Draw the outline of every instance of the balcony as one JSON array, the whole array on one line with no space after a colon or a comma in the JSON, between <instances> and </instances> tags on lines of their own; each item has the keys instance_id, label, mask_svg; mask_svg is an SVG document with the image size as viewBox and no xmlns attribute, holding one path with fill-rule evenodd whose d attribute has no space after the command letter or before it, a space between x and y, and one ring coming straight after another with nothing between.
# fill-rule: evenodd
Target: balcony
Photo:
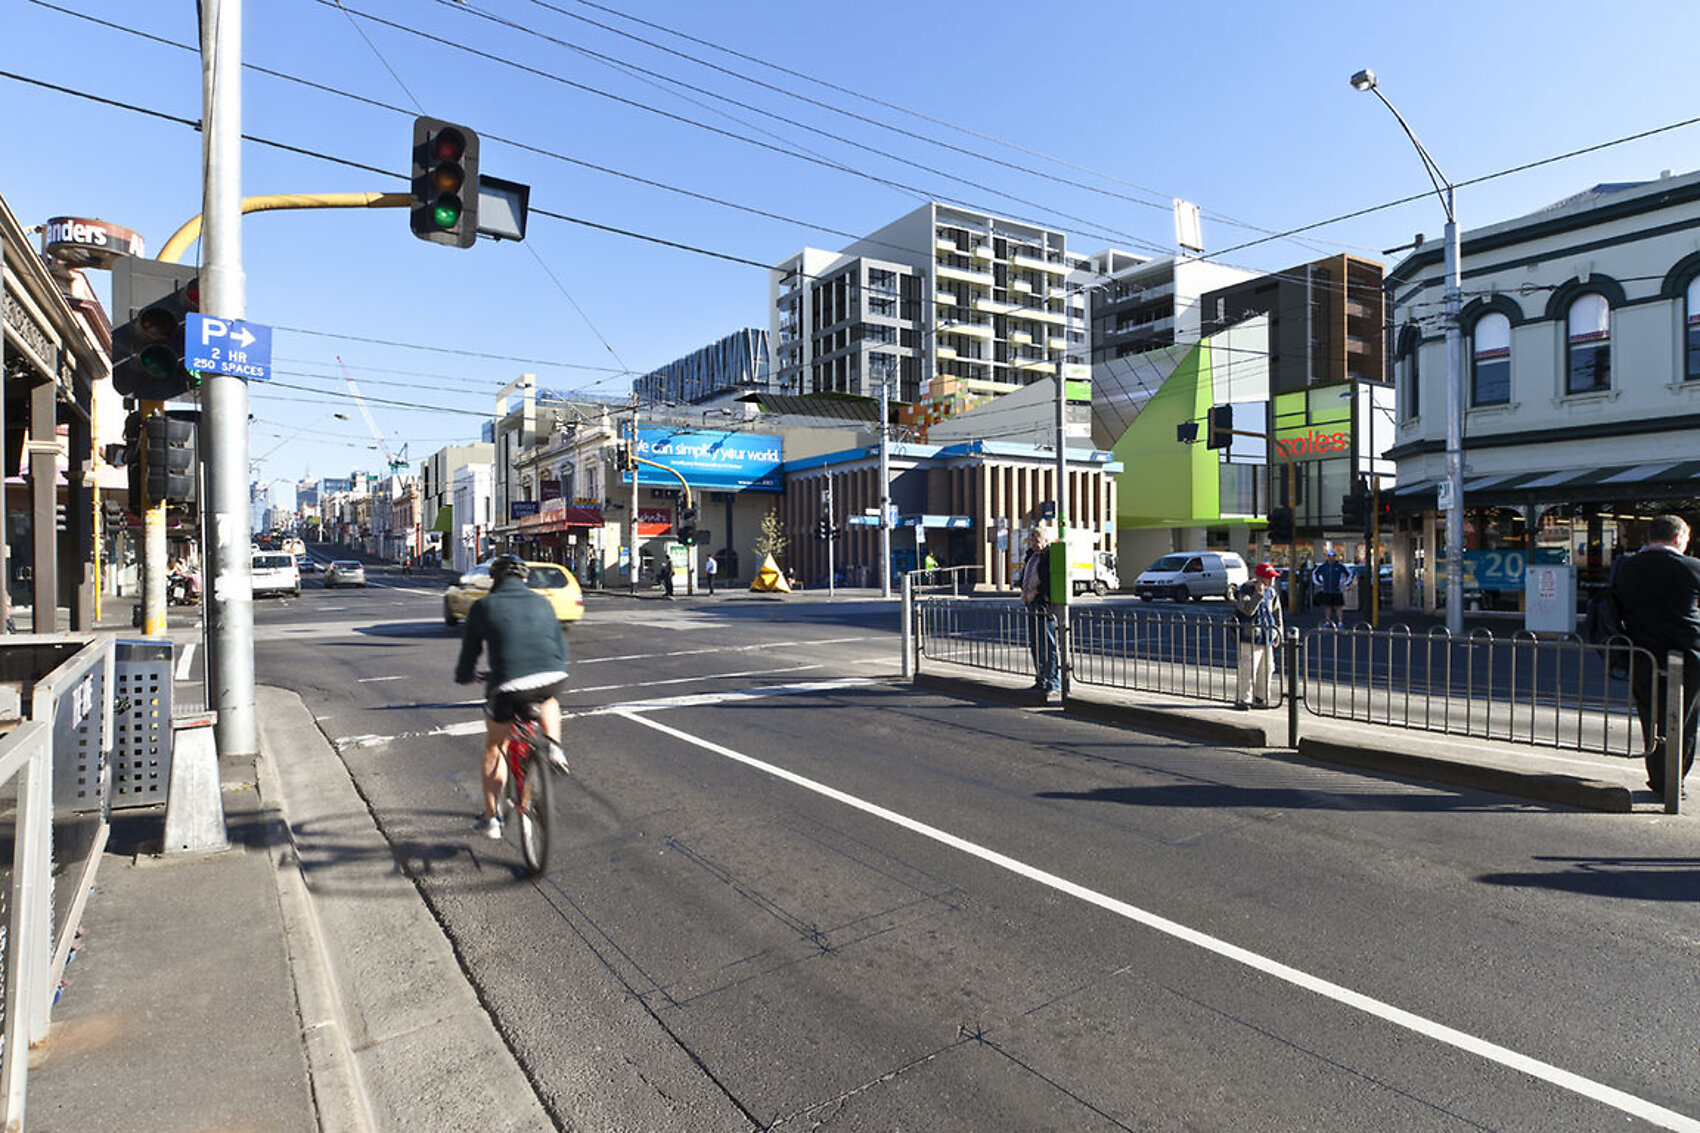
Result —
<instances>
[{"instance_id":1,"label":"balcony","mask_svg":"<svg viewBox=\"0 0 1700 1133\"><path fill-rule=\"evenodd\" d=\"M952 267L941 263L936 265L935 272L939 279L957 281L990 288L995 282L994 276L989 272Z\"/></svg>"},{"instance_id":2,"label":"balcony","mask_svg":"<svg viewBox=\"0 0 1700 1133\"><path fill-rule=\"evenodd\" d=\"M958 301L956 293L940 291L935 293L935 304L942 306L952 306L957 305Z\"/></svg>"},{"instance_id":3,"label":"balcony","mask_svg":"<svg viewBox=\"0 0 1700 1133\"><path fill-rule=\"evenodd\" d=\"M940 321L938 328L939 334L951 334L986 340L993 338L993 329L990 323L968 320L946 319Z\"/></svg>"},{"instance_id":4,"label":"balcony","mask_svg":"<svg viewBox=\"0 0 1700 1133\"><path fill-rule=\"evenodd\" d=\"M1047 349L1053 352L1064 351L1068 346L1068 342L1066 338L1056 337L1049 337L1046 341Z\"/></svg>"},{"instance_id":5,"label":"balcony","mask_svg":"<svg viewBox=\"0 0 1700 1133\"><path fill-rule=\"evenodd\" d=\"M1006 315L1023 309L1018 304L997 301L989 298L977 297L974 303L975 310L994 315Z\"/></svg>"},{"instance_id":6,"label":"balcony","mask_svg":"<svg viewBox=\"0 0 1700 1133\"><path fill-rule=\"evenodd\" d=\"M972 258L976 260L989 262L995 258L992 246L988 244L980 244L974 246L971 251Z\"/></svg>"},{"instance_id":7,"label":"balcony","mask_svg":"<svg viewBox=\"0 0 1700 1133\"><path fill-rule=\"evenodd\" d=\"M954 239L941 236L935 239L935 248L939 253L948 254L962 254L963 250Z\"/></svg>"},{"instance_id":8,"label":"balcony","mask_svg":"<svg viewBox=\"0 0 1700 1133\"><path fill-rule=\"evenodd\" d=\"M1010 262L1012 267L1019 270L1037 271L1059 276L1066 276L1069 270L1068 266L1064 263L1038 258L1029 255L1017 254L1012 256Z\"/></svg>"},{"instance_id":9,"label":"balcony","mask_svg":"<svg viewBox=\"0 0 1700 1133\"><path fill-rule=\"evenodd\" d=\"M1062 312L1055 312L1039 308L1021 308L1016 312L1022 317L1049 324L1062 326L1067 324L1069 318Z\"/></svg>"},{"instance_id":10,"label":"balcony","mask_svg":"<svg viewBox=\"0 0 1700 1133\"><path fill-rule=\"evenodd\" d=\"M1030 357L1023 354L1012 359L1012 364L1016 370L1026 372L1044 371L1048 373L1055 371L1055 361L1042 356Z\"/></svg>"},{"instance_id":11,"label":"balcony","mask_svg":"<svg viewBox=\"0 0 1700 1133\"><path fill-rule=\"evenodd\" d=\"M1015 279L1010 282L1010 290L1013 292L1029 295L1034 294L1034 289L1031 283L1022 279Z\"/></svg>"},{"instance_id":12,"label":"balcony","mask_svg":"<svg viewBox=\"0 0 1700 1133\"><path fill-rule=\"evenodd\" d=\"M1033 341L1032 337L1029 333L1021 331L1014 331L1009 334L1008 339L1011 344L1022 346L1030 346Z\"/></svg>"},{"instance_id":13,"label":"balcony","mask_svg":"<svg viewBox=\"0 0 1700 1133\"><path fill-rule=\"evenodd\" d=\"M956 349L943 343L935 347L935 355L938 360L943 361L955 360L958 357Z\"/></svg>"}]
</instances>

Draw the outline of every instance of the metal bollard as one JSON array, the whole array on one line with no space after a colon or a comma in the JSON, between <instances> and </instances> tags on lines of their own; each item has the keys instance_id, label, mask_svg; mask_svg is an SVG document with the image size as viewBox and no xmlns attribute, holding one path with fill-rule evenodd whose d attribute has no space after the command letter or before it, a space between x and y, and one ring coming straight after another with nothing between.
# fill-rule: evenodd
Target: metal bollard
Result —
<instances>
[{"instance_id":1,"label":"metal bollard","mask_svg":"<svg viewBox=\"0 0 1700 1133\"><path fill-rule=\"evenodd\" d=\"M1285 632L1286 636L1285 646L1286 662L1283 678L1288 730L1288 746L1296 751L1299 741L1298 691L1301 683L1297 680L1299 660L1299 633L1296 627L1288 627Z\"/></svg>"},{"instance_id":2,"label":"metal bollard","mask_svg":"<svg viewBox=\"0 0 1700 1133\"><path fill-rule=\"evenodd\" d=\"M1682 654L1672 650L1668 655L1666 674L1664 804L1665 813L1674 815L1680 813L1680 805L1687 705L1684 690Z\"/></svg>"}]
</instances>

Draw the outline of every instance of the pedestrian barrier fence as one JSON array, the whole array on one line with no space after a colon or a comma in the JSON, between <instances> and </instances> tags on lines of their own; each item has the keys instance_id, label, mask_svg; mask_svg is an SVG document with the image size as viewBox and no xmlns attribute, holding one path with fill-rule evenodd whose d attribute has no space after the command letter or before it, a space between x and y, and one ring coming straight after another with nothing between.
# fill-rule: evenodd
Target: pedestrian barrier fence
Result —
<instances>
[{"instance_id":1,"label":"pedestrian barrier fence","mask_svg":"<svg viewBox=\"0 0 1700 1133\"><path fill-rule=\"evenodd\" d=\"M110 803L115 643L110 637L43 635L8 637L0 649L0 686L17 694L18 712L0 724L0 835L9 835L10 853L0 852L0 1129L22 1129L30 1044L45 1038L49 1013L107 836Z\"/></svg>"},{"instance_id":2,"label":"pedestrian barrier fence","mask_svg":"<svg viewBox=\"0 0 1700 1133\"><path fill-rule=\"evenodd\" d=\"M1379 630L1363 627L1313 629L1296 636L1296 644L1277 649L1275 684L1313 717L1620 757L1639 757L1645 745L1631 686L1670 679L1651 655L1621 639L1602 645L1522 633L1502 638L1478 629L1466 637L1452 637L1442 628L1423 634L1402 626ZM1233 702L1240 645L1234 620L1201 612L1070 606L1065 618L1065 691L1077 685L1155 693L1208 702ZM1007 598L951 598L910 592L906 610L906 670L932 662L1015 675L1035 676L1033 636L1041 615Z\"/></svg>"}]
</instances>

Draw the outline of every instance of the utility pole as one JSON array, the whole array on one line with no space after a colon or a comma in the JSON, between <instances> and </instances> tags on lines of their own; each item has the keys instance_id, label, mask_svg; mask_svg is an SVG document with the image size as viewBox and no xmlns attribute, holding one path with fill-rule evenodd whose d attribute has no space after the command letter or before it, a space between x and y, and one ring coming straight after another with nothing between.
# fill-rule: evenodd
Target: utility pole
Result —
<instances>
[{"instance_id":1,"label":"utility pole","mask_svg":"<svg viewBox=\"0 0 1700 1133\"><path fill-rule=\"evenodd\" d=\"M636 462L638 437L638 399L635 391L632 396L630 434L626 467L631 473L630 520L628 547L628 569L629 591L634 596L637 588L640 568L638 546L639 530L638 523L639 503L638 466Z\"/></svg>"},{"instance_id":2,"label":"utility pole","mask_svg":"<svg viewBox=\"0 0 1700 1133\"><path fill-rule=\"evenodd\" d=\"M202 506L210 513L210 545L203 550L209 572L206 596L210 624L209 685L216 714L215 739L220 757L257 753L250 530L246 475L248 467L248 396L244 378L207 373L201 384L201 440L207 492ZM241 241L242 0L203 0L201 7L205 197L201 297L203 313L223 319L245 319L246 304Z\"/></svg>"},{"instance_id":3,"label":"utility pole","mask_svg":"<svg viewBox=\"0 0 1700 1133\"><path fill-rule=\"evenodd\" d=\"M889 393L890 371L882 371L880 402L880 435L879 458L880 502L881 598L891 598L891 519L890 466Z\"/></svg>"},{"instance_id":4,"label":"utility pole","mask_svg":"<svg viewBox=\"0 0 1700 1133\"><path fill-rule=\"evenodd\" d=\"M825 476L826 486L822 493L822 501L828 529L828 536L826 540L827 560L827 572L829 591L829 598L835 597L835 566L833 526L835 522L831 472Z\"/></svg>"}]
</instances>

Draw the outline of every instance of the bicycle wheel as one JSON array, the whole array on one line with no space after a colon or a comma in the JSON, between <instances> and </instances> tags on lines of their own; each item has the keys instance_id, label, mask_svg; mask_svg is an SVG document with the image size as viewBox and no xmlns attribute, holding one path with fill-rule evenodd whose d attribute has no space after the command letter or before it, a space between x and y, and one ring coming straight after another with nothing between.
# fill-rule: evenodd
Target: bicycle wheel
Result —
<instances>
[{"instance_id":1,"label":"bicycle wheel","mask_svg":"<svg viewBox=\"0 0 1700 1133\"><path fill-rule=\"evenodd\" d=\"M518 763L523 777L515 785L515 811L522 854L531 875L540 875L546 870L551 842L553 819L551 770L535 744L527 744L527 755Z\"/></svg>"}]
</instances>

